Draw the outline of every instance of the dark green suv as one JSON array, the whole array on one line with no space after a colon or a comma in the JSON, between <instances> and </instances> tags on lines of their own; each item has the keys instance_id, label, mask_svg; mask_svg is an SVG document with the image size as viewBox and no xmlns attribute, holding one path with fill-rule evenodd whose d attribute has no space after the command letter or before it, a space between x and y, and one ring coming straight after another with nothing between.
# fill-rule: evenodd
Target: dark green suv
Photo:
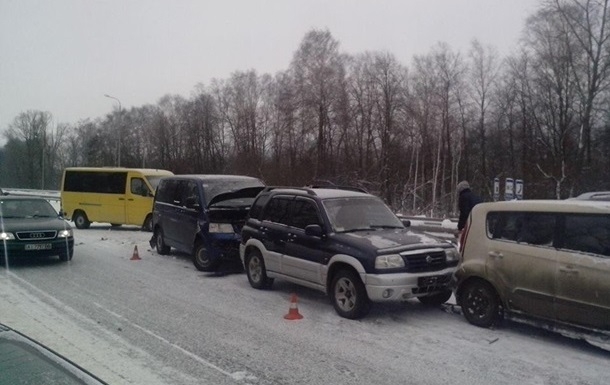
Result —
<instances>
[{"instance_id":1,"label":"dark green suv","mask_svg":"<svg viewBox=\"0 0 610 385\"><path fill-rule=\"evenodd\" d=\"M458 251L451 243L408 229L379 198L364 192L335 188L268 188L259 194L251 209L242 231L240 255L251 286L258 289L269 288L276 277L328 293L339 316L352 319L363 317L369 310L371 302L402 301L416 296L424 304L441 304L450 298L451 292L448 286L458 261Z\"/></svg>"}]
</instances>

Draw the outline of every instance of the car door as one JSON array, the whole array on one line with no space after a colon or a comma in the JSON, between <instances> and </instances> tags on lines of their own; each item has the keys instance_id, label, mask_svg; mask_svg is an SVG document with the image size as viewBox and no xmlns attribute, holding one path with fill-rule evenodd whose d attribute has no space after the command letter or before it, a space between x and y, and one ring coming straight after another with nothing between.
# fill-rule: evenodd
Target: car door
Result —
<instances>
[{"instance_id":1,"label":"car door","mask_svg":"<svg viewBox=\"0 0 610 385\"><path fill-rule=\"evenodd\" d=\"M511 310L525 313L546 318L553 318L554 312L554 297L556 290L557 251L553 245L554 234L556 230L556 215L543 213L505 212L488 213L488 228L491 236L486 263L488 274L504 294L505 300Z\"/></svg>"},{"instance_id":2,"label":"car door","mask_svg":"<svg viewBox=\"0 0 610 385\"><path fill-rule=\"evenodd\" d=\"M315 201L311 199L301 197L297 197L292 206L290 226L288 230L286 247L282 259L281 266L283 274L318 284L325 284L322 281L322 266L327 263L330 258L330 251L325 248L325 243L323 237L308 235L304 232L307 225L317 225L324 227L319 210Z\"/></svg>"},{"instance_id":3,"label":"car door","mask_svg":"<svg viewBox=\"0 0 610 385\"><path fill-rule=\"evenodd\" d=\"M563 230L562 241L558 256L556 312L558 320L601 329L610 330L610 215L592 215L565 214L565 223Z\"/></svg>"},{"instance_id":4,"label":"car door","mask_svg":"<svg viewBox=\"0 0 610 385\"><path fill-rule=\"evenodd\" d=\"M290 209L290 206L294 198L291 196L277 195L271 197L264 209L261 218L260 235L260 239L267 251L265 255L265 266L268 271L275 272L281 272L281 257L285 250L289 229L288 225Z\"/></svg>"},{"instance_id":5,"label":"car door","mask_svg":"<svg viewBox=\"0 0 610 385\"><path fill-rule=\"evenodd\" d=\"M191 253L193 249L194 244L198 231L198 220L203 209L201 197L197 183L193 180L180 180L178 184L176 198L177 198L175 218L175 228L173 233L177 242L176 248L187 253Z\"/></svg>"},{"instance_id":6,"label":"car door","mask_svg":"<svg viewBox=\"0 0 610 385\"><path fill-rule=\"evenodd\" d=\"M129 174L129 187L126 196L127 200L126 202L127 224L143 225L145 217L152 211L152 193L143 178L141 177Z\"/></svg>"}]
</instances>

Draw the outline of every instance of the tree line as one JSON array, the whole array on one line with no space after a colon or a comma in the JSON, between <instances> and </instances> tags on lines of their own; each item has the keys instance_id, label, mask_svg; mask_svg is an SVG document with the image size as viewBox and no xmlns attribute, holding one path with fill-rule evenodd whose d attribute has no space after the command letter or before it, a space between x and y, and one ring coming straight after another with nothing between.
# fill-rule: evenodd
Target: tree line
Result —
<instances>
[{"instance_id":1,"label":"tree line","mask_svg":"<svg viewBox=\"0 0 610 385\"><path fill-rule=\"evenodd\" d=\"M526 198L563 198L591 190L610 189L610 116L608 108L610 54L608 0L545 0L527 20L517 51L505 57L474 39L466 53L453 50L448 44L438 43L427 54L415 56L408 67L389 52L368 52L352 55L341 52L340 45L328 30L310 30L294 53L289 68L274 75L248 70L234 72L230 77L196 85L190 97L167 95L154 104L126 109L119 108L104 117L51 126L51 113L29 110L18 115L5 133L7 142L0 152L0 176L4 187L58 188L63 168L70 166L116 166L121 150L120 166L170 169L175 173L221 173L250 175L261 178L269 185L337 184L359 186L382 197L392 208L407 213L446 215L456 212L456 184L465 178L487 200L492 200L492 178L523 178Z\"/></svg>"}]
</instances>

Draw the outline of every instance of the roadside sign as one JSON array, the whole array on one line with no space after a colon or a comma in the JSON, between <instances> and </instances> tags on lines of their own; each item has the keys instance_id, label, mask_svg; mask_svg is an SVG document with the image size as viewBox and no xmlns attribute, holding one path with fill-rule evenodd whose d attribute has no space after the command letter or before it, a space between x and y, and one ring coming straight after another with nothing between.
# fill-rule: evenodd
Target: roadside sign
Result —
<instances>
[{"instance_id":1,"label":"roadside sign","mask_svg":"<svg viewBox=\"0 0 610 385\"><path fill-rule=\"evenodd\" d=\"M505 181L505 191L504 196L507 201L514 199L514 182L512 178L506 178Z\"/></svg>"},{"instance_id":2,"label":"roadside sign","mask_svg":"<svg viewBox=\"0 0 610 385\"><path fill-rule=\"evenodd\" d=\"M523 180L521 179L516 179L515 182L515 195L517 199L522 200L523 198Z\"/></svg>"},{"instance_id":3,"label":"roadside sign","mask_svg":"<svg viewBox=\"0 0 610 385\"><path fill-rule=\"evenodd\" d=\"M494 178L493 185L493 199L494 201L498 201L500 196L500 183L499 178Z\"/></svg>"}]
</instances>

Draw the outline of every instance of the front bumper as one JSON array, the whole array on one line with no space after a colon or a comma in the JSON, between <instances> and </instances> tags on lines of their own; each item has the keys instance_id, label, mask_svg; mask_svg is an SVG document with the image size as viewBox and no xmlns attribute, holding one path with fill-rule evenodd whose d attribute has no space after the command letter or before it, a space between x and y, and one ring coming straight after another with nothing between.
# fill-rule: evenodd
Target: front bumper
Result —
<instances>
[{"instance_id":1,"label":"front bumper","mask_svg":"<svg viewBox=\"0 0 610 385\"><path fill-rule=\"evenodd\" d=\"M72 252L74 245L74 237L70 238L61 238L57 239L33 242L29 241L10 240L6 241L0 241L0 257L4 257L7 256L11 258L20 257L38 257L53 256L63 254L68 254ZM33 247L38 248L39 249L28 249Z\"/></svg>"},{"instance_id":2,"label":"front bumper","mask_svg":"<svg viewBox=\"0 0 610 385\"><path fill-rule=\"evenodd\" d=\"M455 266L440 271L414 274L415 273L368 274L362 274L362 278L366 288L369 299L374 302L388 302L403 301L412 298L431 294L451 289L451 278L455 270Z\"/></svg>"}]
</instances>

